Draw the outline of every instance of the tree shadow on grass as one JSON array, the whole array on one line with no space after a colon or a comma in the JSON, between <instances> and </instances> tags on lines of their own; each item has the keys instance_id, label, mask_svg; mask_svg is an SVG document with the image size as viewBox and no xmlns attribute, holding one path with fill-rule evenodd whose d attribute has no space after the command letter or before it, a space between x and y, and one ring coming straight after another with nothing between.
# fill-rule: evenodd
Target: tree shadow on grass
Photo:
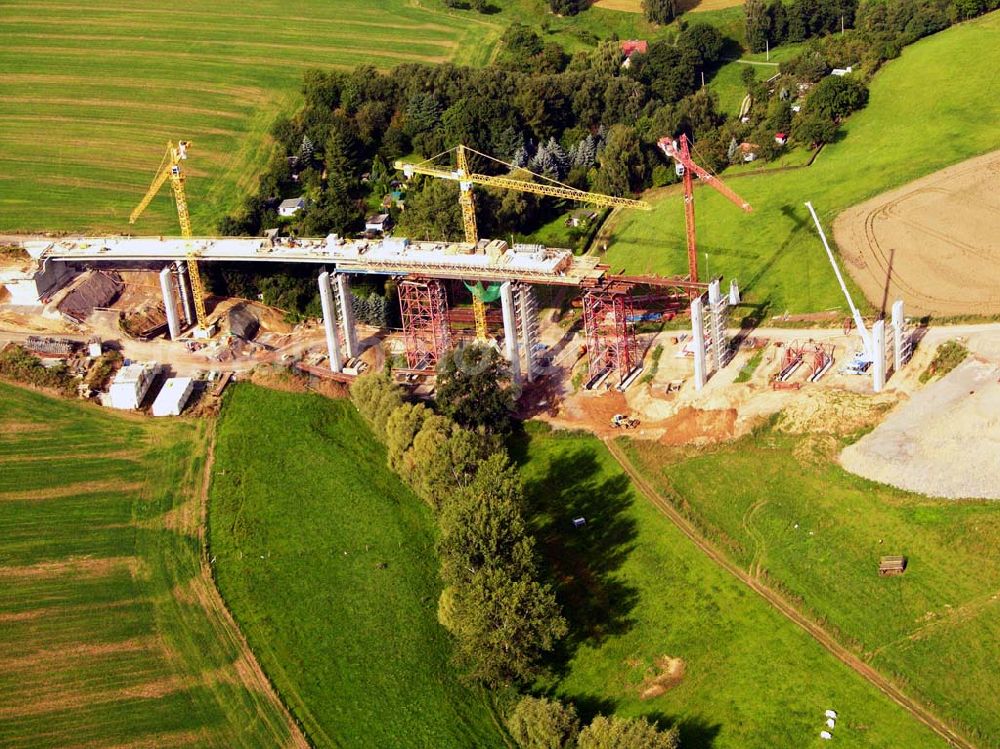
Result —
<instances>
[{"instance_id":1,"label":"tree shadow on grass","mask_svg":"<svg viewBox=\"0 0 1000 749\"><path fill-rule=\"evenodd\" d=\"M583 644L598 645L608 636L627 632L633 624L630 614L638 601L638 591L616 574L632 550L637 533L635 522L624 514L634 500L627 477L622 474L605 477L592 450L579 448L558 455L552 460L544 477L525 483L529 517L534 527L539 551L547 572L553 581L558 599L570 628L550 664L557 672L563 671L576 648ZM584 518L585 524L575 527L575 518Z\"/></svg>"},{"instance_id":2,"label":"tree shadow on grass","mask_svg":"<svg viewBox=\"0 0 1000 749\"><path fill-rule=\"evenodd\" d=\"M683 718L672 717L660 712L651 712L644 715L648 720L656 722L662 728L667 728L677 724L680 732L680 746L686 749L710 749L715 745L715 741L721 729L721 725L710 722L698 716L690 716Z\"/></svg>"}]
</instances>

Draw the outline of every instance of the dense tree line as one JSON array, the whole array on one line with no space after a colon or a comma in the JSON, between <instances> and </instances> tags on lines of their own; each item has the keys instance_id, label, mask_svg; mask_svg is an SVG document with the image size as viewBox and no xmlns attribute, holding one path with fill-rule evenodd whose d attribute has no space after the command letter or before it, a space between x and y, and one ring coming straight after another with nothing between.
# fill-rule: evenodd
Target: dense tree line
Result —
<instances>
[{"instance_id":1,"label":"dense tree line","mask_svg":"<svg viewBox=\"0 0 1000 749\"><path fill-rule=\"evenodd\" d=\"M684 131L696 138L708 138L721 121L712 96L698 90L700 74L719 65L723 41L717 30L702 24L691 25L673 42L657 41L626 70L618 43L612 40L571 57L527 27L514 23L505 33L495 63L485 69L445 65L403 64L386 74L364 65L351 72L309 70L303 80L304 107L296 116L279 120L271 130L278 147L260 180L259 193L219 227L229 234L255 234L286 222L291 231L311 236L359 229L367 197L381 198L393 177L386 165L409 152L431 157L461 143L502 160L537 171L579 187L626 195L652 184L654 168L665 164L654 144L658 138ZM453 186L418 180L409 186L404 228L413 236L451 236L459 226ZM513 229L523 230L551 215L551 205L528 195L481 193L482 234L501 236ZM309 206L290 221L280 221L275 209L281 197L305 195ZM476 163L478 169L501 171L497 163Z\"/></svg>"},{"instance_id":2,"label":"dense tree line","mask_svg":"<svg viewBox=\"0 0 1000 749\"><path fill-rule=\"evenodd\" d=\"M444 588L438 606L439 621L454 635L457 660L466 668L470 677L490 685L527 682L539 675L541 659L568 630L550 585L542 580L537 566L534 539L526 525L522 482L503 447L502 437L510 427L511 393L506 367L494 349L479 346L449 355L450 364L440 369L435 411L422 403L407 403L388 373L362 375L351 387L352 400L387 448L389 466L407 480L416 493L434 509L439 524L438 554Z\"/></svg>"}]
</instances>

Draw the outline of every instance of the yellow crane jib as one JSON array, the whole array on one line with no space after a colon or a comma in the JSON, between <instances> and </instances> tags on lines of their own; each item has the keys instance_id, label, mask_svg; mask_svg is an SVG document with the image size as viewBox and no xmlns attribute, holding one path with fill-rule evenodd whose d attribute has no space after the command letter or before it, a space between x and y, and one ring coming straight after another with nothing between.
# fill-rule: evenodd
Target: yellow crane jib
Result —
<instances>
[{"instance_id":1,"label":"yellow crane jib","mask_svg":"<svg viewBox=\"0 0 1000 749\"><path fill-rule=\"evenodd\" d=\"M146 209L165 182L169 179L174 198L182 237L189 240L192 236L191 222L184 185L185 178L180 162L187 159L187 151L192 143L181 140L175 145L172 141L167 143L166 151L151 185L140 202L129 216L129 223L133 224ZM205 292L194 247L188 242L186 257L197 321L197 334L206 335L210 333L205 306Z\"/></svg>"},{"instance_id":2,"label":"yellow crane jib","mask_svg":"<svg viewBox=\"0 0 1000 749\"><path fill-rule=\"evenodd\" d=\"M651 205L645 201L584 191L555 181L541 175L533 175L544 181L536 182L508 176L498 176L476 173L469 168L468 152L474 153L508 168L512 173L516 167L459 144L455 149L456 168L452 169L432 164L438 157L419 163L410 163L399 160L394 162L394 168L401 171L408 180L417 174L459 182L459 196L466 242L475 245L479 240L476 219L473 185L482 185L577 201L603 207L620 207L651 211ZM485 340L486 328L485 302L472 294L478 340Z\"/></svg>"}]
</instances>

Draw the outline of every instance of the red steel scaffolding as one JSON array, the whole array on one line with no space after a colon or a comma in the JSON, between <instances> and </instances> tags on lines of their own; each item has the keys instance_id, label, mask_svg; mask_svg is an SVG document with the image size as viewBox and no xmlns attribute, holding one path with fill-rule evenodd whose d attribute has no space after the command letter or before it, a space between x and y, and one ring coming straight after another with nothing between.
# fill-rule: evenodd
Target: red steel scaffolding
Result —
<instances>
[{"instance_id":1,"label":"red steel scaffolding","mask_svg":"<svg viewBox=\"0 0 1000 749\"><path fill-rule=\"evenodd\" d=\"M447 353L450 345L450 334L447 299L443 282L437 279L427 279L411 280L401 281L398 287L405 349L408 365L411 369L434 369Z\"/></svg>"},{"instance_id":2,"label":"red steel scaffolding","mask_svg":"<svg viewBox=\"0 0 1000 749\"><path fill-rule=\"evenodd\" d=\"M583 311L587 341L590 381L591 385L607 373L617 372L620 387L639 366L638 347L635 332L633 299L628 289L620 287L605 287L588 290L583 294Z\"/></svg>"}]
</instances>

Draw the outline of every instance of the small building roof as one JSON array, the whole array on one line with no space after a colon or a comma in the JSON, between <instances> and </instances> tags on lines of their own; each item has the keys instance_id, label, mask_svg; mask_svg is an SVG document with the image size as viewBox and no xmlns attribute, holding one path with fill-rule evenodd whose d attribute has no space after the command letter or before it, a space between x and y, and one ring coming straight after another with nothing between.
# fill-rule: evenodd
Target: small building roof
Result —
<instances>
[{"instance_id":1,"label":"small building roof","mask_svg":"<svg viewBox=\"0 0 1000 749\"><path fill-rule=\"evenodd\" d=\"M298 197L286 199L279 204L279 210L283 209L300 208L305 206L305 199L303 195Z\"/></svg>"},{"instance_id":2,"label":"small building roof","mask_svg":"<svg viewBox=\"0 0 1000 749\"><path fill-rule=\"evenodd\" d=\"M634 53L645 54L648 50L648 42L644 40L622 40L620 43L621 52L627 57L631 57Z\"/></svg>"},{"instance_id":3,"label":"small building roof","mask_svg":"<svg viewBox=\"0 0 1000 749\"><path fill-rule=\"evenodd\" d=\"M152 412L154 416L174 414L182 410L190 394L193 379L189 377L176 377L167 379L164 383L152 406Z\"/></svg>"},{"instance_id":4,"label":"small building roof","mask_svg":"<svg viewBox=\"0 0 1000 749\"><path fill-rule=\"evenodd\" d=\"M389 214L385 213L375 214L369 215L366 219L366 224L378 224L385 223L389 218Z\"/></svg>"},{"instance_id":5,"label":"small building roof","mask_svg":"<svg viewBox=\"0 0 1000 749\"><path fill-rule=\"evenodd\" d=\"M138 383L146 373L153 369L154 365L150 363L133 363L119 369L113 381L114 385Z\"/></svg>"}]
</instances>

